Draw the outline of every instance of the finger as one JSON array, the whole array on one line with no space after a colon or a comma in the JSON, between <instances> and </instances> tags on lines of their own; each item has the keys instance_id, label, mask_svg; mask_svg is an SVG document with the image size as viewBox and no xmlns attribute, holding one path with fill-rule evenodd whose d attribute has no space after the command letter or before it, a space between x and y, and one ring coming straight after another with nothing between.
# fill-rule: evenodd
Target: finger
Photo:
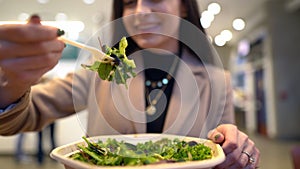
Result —
<instances>
[{"instance_id":1,"label":"finger","mask_svg":"<svg viewBox=\"0 0 300 169\"><path fill-rule=\"evenodd\" d=\"M259 168L259 158L255 158L256 162L255 160L253 163L248 162L246 166L245 165L244 169L255 169ZM254 158L253 156L252 158Z\"/></svg>"},{"instance_id":2,"label":"finger","mask_svg":"<svg viewBox=\"0 0 300 169\"><path fill-rule=\"evenodd\" d=\"M230 154L234 154L235 159L234 163L231 164L229 168L236 169L243 168L248 164L250 156L253 152L253 141L251 144L247 135L242 132L238 132L238 142L237 149L234 150L234 153L230 153ZM248 156L249 154L249 158Z\"/></svg>"},{"instance_id":3,"label":"finger","mask_svg":"<svg viewBox=\"0 0 300 169\"><path fill-rule=\"evenodd\" d=\"M223 143L225 138L223 134L219 132L215 129L214 129L210 131L207 136L209 139L216 143Z\"/></svg>"},{"instance_id":4,"label":"finger","mask_svg":"<svg viewBox=\"0 0 300 169\"><path fill-rule=\"evenodd\" d=\"M254 148L254 152L253 150L252 156L251 156L253 161L248 162L247 167L246 165L245 169L254 169L259 167L260 152L259 151L255 146Z\"/></svg>"},{"instance_id":5,"label":"finger","mask_svg":"<svg viewBox=\"0 0 300 169\"><path fill-rule=\"evenodd\" d=\"M42 75L53 68L58 62L61 56L61 53L51 53L46 56L42 56L30 57L23 60L22 58L6 60L0 64L4 72L9 83L10 84L14 84L14 86L18 86L18 84L23 85L31 85L37 81ZM41 60L45 60L46 61L41 61Z\"/></svg>"},{"instance_id":6,"label":"finger","mask_svg":"<svg viewBox=\"0 0 300 169\"><path fill-rule=\"evenodd\" d=\"M37 14L33 14L33 16L32 14L29 20L28 19L28 24L41 24L41 20L39 16Z\"/></svg>"},{"instance_id":7,"label":"finger","mask_svg":"<svg viewBox=\"0 0 300 169\"><path fill-rule=\"evenodd\" d=\"M238 159L235 160L237 161L233 163L230 167L230 168L237 169L241 169L246 167L249 163L250 158L252 158L252 154L251 156L252 152L253 154L252 150L243 150L243 152L241 152Z\"/></svg>"},{"instance_id":8,"label":"finger","mask_svg":"<svg viewBox=\"0 0 300 169\"><path fill-rule=\"evenodd\" d=\"M231 167L229 166L232 166L240 159L241 151L237 149L237 150L234 151L226 155L226 157L225 161L216 167L216 169L222 169L226 168L227 169Z\"/></svg>"},{"instance_id":9,"label":"finger","mask_svg":"<svg viewBox=\"0 0 300 169\"><path fill-rule=\"evenodd\" d=\"M22 85L27 85L31 86L36 84L41 78L44 74L50 70L48 67L46 67L37 71L38 70L29 70L22 73L22 76L18 76L20 77L18 80L19 83L22 83Z\"/></svg>"},{"instance_id":10,"label":"finger","mask_svg":"<svg viewBox=\"0 0 300 169\"><path fill-rule=\"evenodd\" d=\"M249 165L251 166L252 164L254 167L253 163L255 163L255 150L256 148L253 141L249 139L247 135L241 132L240 131L241 142L244 144L238 147L242 147L242 151L238 151L240 152L239 156L240 155L236 162L231 166L229 167L232 168L244 168Z\"/></svg>"},{"instance_id":11,"label":"finger","mask_svg":"<svg viewBox=\"0 0 300 169\"><path fill-rule=\"evenodd\" d=\"M13 42L21 42L21 43L45 41L54 39L58 37L59 35L63 35L61 33L62 31L57 28L48 26L44 26L37 24L27 24L23 25L17 24L10 24L8 25L2 25L0 28L0 39Z\"/></svg>"},{"instance_id":12,"label":"finger","mask_svg":"<svg viewBox=\"0 0 300 169\"><path fill-rule=\"evenodd\" d=\"M56 65L58 62L61 56L61 53L59 52L54 52L43 55L34 56L28 57L23 57L11 59L8 59L1 62L1 65L2 69L8 73L13 72L19 73L21 71L41 69L46 67L50 67L50 68Z\"/></svg>"},{"instance_id":13,"label":"finger","mask_svg":"<svg viewBox=\"0 0 300 169\"><path fill-rule=\"evenodd\" d=\"M236 149L238 148L238 132L239 132L236 126L232 125L221 125L217 127L216 130L224 135L225 139L222 145L223 151L224 149L225 154L228 154L232 152Z\"/></svg>"},{"instance_id":14,"label":"finger","mask_svg":"<svg viewBox=\"0 0 300 169\"><path fill-rule=\"evenodd\" d=\"M0 49L0 55L2 59L5 58L14 58L27 56L31 56L40 55L52 52L62 52L63 48L64 50L65 45L63 42L56 39L55 40L47 41L36 43L15 43L4 41L0 41L1 48Z\"/></svg>"}]
</instances>

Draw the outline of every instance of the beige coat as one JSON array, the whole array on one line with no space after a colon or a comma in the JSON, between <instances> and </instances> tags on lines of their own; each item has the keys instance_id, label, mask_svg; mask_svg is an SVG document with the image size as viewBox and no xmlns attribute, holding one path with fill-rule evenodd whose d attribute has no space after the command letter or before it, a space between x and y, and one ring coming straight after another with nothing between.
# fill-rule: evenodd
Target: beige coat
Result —
<instances>
[{"instance_id":1,"label":"beige coat","mask_svg":"<svg viewBox=\"0 0 300 169\"><path fill-rule=\"evenodd\" d=\"M87 134L91 136L98 135L113 134L146 133L146 127L145 104L143 72L128 82L128 90L124 86L100 80L94 72L85 70L81 70L75 74L70 74L64 79L55 79L48 83L34 86L20 101L14 109L0 116L0 135L10 135L22 131L27 131L38 130L56 119L75 114L77 112L78 117L85 121L79 112L86 109L88 112L88 117ZM182 58L184 62L180 63L175 79L177 83L174 87L167 114L164 128L163 129L164 133L186 135L200 137L206 137L207 132L211 129L222 123L234 123L232 97L232 93L229 74L220 69L210 66L199 66L196 60L185 53ZM142 64L136 64L141 66L137 68L137 73L142 69ZM138 57L135 63L140 63Z\"/></svg>"}]
</instances>

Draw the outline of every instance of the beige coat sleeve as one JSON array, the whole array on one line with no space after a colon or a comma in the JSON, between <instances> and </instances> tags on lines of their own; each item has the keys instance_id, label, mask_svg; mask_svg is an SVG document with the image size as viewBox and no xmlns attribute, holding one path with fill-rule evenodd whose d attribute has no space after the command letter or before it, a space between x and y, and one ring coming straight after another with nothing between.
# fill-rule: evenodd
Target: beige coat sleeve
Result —
<instances>
[{"instance_id":1,"label":"beige coat sleeve","mask_svg":"<svg viewBox=\"0 0 300 169\"><path fill-rule=\"evenodd\" d=\"M66 78L62 79L54 79L44 84L39 84L31 88L31 91L29 91L22 97L17 105L11 110L0 115L0 135L12 135L20 132L31 131L36 131L41 130L45 126L57 119L62 118L75 113L75 109L73 101L74 99L77 100L76 109L77 111L82 110L86 108L86 98L88 94L88 78L90 78L89 73L85 73L88 71L83 71L76 74L69 74Z\"/></svg>"}]
</instances>

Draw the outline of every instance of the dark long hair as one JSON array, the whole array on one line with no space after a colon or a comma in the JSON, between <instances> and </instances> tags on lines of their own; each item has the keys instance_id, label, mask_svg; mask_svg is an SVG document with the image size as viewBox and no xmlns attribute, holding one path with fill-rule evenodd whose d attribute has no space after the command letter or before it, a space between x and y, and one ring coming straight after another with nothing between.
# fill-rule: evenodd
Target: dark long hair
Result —
<instances>
[{"instance_id":1,"label":"dark long hair","mask_svg":"<svg viewBox=\"0 0 300 169\"><path fill-rule=\"evenodd\" d=\"M186 30L191 29L187 26L183 26L186 24L181 24L180 26L179 37L180 39L184 39L187 41L193 41L192 43L188 44L184 44L180 42L182 46L189 50L190 53L194 55L198 58L196 53L200 53L199 52L199 51L195 51L196 48L196 50L200 50L200 47L207 47L209 46L209 43L206 38L201 37L197 37L192 33L187 34L186 32L195 32L194 30L192 31L188 31ZM199 10L197 1L195 0L181 0L183 5L185 5L187 14L186 15L183 19L193 25L205 35L206 35L206 33L200 22L201 15ZM113 3L112 20L120 19L123 15L123 8L124 10L123 1L121 0L114 0ZM126 30L123 24L119 23L119 24L114 26L114 38L119 38L127 34ZM128 37L127 39L130 45L128 46L127 51L129 55L133 52L139 49L138 45L131 39L133 38ZM206 57L205 59L201 61L211 62L211 59L206 55L208 54L202 54ZM205 42L205 44L202 43L199 47L199 39L203 39L201 40ZM119 39L113 39L115 43Z\"/></svg>"},{"instance_id":2,"label":"dark long hair","mask_svg":"<svg viewBox=\"0 0 300 169\"><path fill-rule=\"evenodd\" d=\"M190 22L196 26L204 33L205 33L204 29L201 24L200 22L200 18L201 16L198 8L198 4L196 0L182 0L182 3L186 6L187 16L183 19L185 19ZM123 15L123 10L124 6L123 5L123 1L121 0L114 0L113 5L112 20L118 19L122 17Z\"/></svg>"}]
</instances>

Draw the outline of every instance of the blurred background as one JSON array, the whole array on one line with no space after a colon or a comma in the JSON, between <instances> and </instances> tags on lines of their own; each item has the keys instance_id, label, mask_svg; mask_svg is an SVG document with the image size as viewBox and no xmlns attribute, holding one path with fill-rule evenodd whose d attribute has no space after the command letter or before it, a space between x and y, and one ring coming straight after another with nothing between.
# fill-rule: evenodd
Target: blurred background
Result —
<instances>
[{"instance_id":1,"label":"blurred background","mask_svg":"<svg viewBox=\"0 0 300 169\"><path fill-rule=\"evenodd\" d=\"M238 126L244 131L249 134L261 151L261 161L260 168L267 169L290 169L294 168L291 153L292 148L300 145L300 88L300 80L299 76L300 70L300 56L299 52L300 46L300 0L198 0L202 15L201 24L205 27L212 44L219 54L225 68L231 72L234 88L235 113ZM39 14L45 23L59 27L66 31L68 38L82 42L86 41L103 25L109 22L110 18L112 1L100 0L0 0L0 24L25 22L31 14ZM49 154L52 148L79 140L85 134L77 116L62 119L47 128L41 133L29 133L7 137L0 137L0 168L12 169L17 168L63 168L63 166L50 159ZM55 69L48 73L47 77L65 76L69 72L75 69L77 55L79 50L67 45L60 62Z\"/></svg>"}]
</instances>

